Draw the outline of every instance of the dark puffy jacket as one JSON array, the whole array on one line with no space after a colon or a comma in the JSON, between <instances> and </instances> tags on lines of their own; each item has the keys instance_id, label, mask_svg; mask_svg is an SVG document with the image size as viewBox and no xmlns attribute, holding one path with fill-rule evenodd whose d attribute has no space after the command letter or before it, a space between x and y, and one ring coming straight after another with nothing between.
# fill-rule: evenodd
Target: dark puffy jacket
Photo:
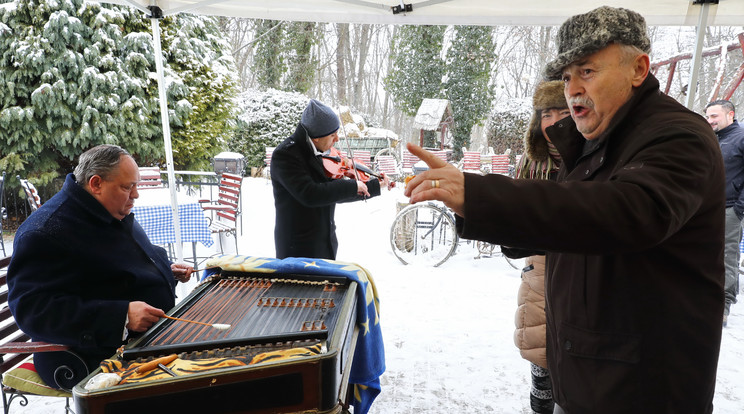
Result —
<instances>
[{"instance_id":1,"label":"dark puffy jacket","mask_svg":"<svg viewBox=\"0 0 744 414\"><path fill-rule=\"evenodd\" d=\"M716 133L718 137L725 168L726 184L726 208L733 207L740 220L744 215L744 176L744 129L735 120L732 124L722 129Z\"/></svg>"}]
</instances>

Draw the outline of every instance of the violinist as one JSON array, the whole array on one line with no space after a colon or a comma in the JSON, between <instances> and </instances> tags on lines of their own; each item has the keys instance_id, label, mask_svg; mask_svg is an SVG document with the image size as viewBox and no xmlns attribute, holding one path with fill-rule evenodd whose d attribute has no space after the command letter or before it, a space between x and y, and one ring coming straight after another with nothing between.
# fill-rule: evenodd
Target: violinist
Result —
<instances>
[{"instance_id":1,"label":"violinist","mask_svg":"<svg viewBox=\"0 0 744 414\"><path fill-rule=\"evenodd\" d=\"M294 134L282 142L272 153L271 175L276 212L274 236L277 258L300 257L335 259L338 247L334 217L336 203L356 201L380 195L381 185L389 187L388 178L382 174L379 179L371 177L367 180L342 178L324 169L324 158L327 162L332 147L338 140L339 118L331 108L314 99L309 101ZM348 161L340 160L341 166L348 166Z\"/></svg>"}]
</instances>

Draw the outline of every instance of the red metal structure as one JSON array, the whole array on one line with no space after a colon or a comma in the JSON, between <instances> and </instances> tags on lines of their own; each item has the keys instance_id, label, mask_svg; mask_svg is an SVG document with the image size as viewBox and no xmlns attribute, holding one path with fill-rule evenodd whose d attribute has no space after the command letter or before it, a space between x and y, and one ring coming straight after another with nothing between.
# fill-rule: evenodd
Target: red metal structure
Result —
<instances>
[{"instance_id":1,"label":"red metal structure","mask_svg":"<svg viewBox=\"0 0 744 414\"><path fill-rule=\"evenodd\" d=\"M739 51L744 57L744 32L737 34L735 41L724 43L719 46L711 47L703 50L702 57L719 56L718 68L718 72L714 86L708 99L708 102L718 99L723 99L730 100L736 90L742 82L744 78L744 61L739 66L734 75L729 81L721 93L721 89L725 80L725 70L728 58L730 52ZM661 61L651 63L651 71L654 75L664 66L669 65L666 83L663 91L668 95L677 66L680 61L692 58L692 52L677 55Z\"/></svg>"}]
</instances>

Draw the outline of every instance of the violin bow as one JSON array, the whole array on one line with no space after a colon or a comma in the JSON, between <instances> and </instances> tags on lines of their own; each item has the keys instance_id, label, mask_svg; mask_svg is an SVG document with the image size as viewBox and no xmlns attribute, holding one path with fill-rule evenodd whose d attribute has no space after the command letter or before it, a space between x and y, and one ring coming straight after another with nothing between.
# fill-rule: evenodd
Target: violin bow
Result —
<instances>
[{"instance_id":1,"label":"violin bow","mask_svg":"<svg viewBox=\"0 0 744 414\"><path fill-rule=\"evenodd\" d=\"M352 166L354 171L354 175L355 181L358 181L360 176L356 167L356 164L354 160L353 154L351 151L349 141L347 135L346 137L345 128L343 122L341 118L341 106L339 103L339 116L340 128L339 128L342 132L343 138L346 143L347 149ZM362 196L366 202L366 196Z\"/></svg>"}]
</instances>

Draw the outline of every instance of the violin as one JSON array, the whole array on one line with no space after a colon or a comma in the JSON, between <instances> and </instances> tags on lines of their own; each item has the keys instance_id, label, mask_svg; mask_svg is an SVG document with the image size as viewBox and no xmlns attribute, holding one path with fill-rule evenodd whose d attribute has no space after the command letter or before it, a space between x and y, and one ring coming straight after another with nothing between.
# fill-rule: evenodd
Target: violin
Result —
<instances>
[{"instance_id":1,"label":"violin","mask_svg":"<svg viewBox=\"0 0 744 414\"><path fill-rule=\"evenodd\" d=\"M384 173L377 173L361 162L356 160L350 159L342 154L335 147L331 147L327 154L321 155L323 164L327 177L334 179L339 179L347 177L366 183L373 177L383 181L384 179ZM394 187L395 182L390 182L389 188Z\"/></svg>"}]
</instances>

